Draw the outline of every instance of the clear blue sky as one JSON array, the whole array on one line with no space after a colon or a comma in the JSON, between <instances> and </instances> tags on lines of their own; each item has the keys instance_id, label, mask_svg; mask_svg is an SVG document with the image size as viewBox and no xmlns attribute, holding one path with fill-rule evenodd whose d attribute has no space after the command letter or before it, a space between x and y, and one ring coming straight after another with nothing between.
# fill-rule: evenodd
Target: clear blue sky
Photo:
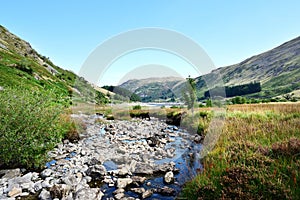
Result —
<instances>
[{"instance_id":1,"label":"clear blue sky","mask_svg":"<svg viewBox=\"0 0 300 200\"><path fill-rule=\"evenodd\" d=\"M40 1L28 0L24 1L10 0L1 2L0 23L12 32L31 43L33 47L43 55L47 56L56 64L63 68L72 70L77 73L87 57L98 45L109 38L122 32L145 27L159 27L177 31L193 39L206 51L217 67L224 66L237 63L251 56L270 49L300 35L300 0L250 0L246 1L234 0L173 0L108 0L96 1L62 0ZM116 71L110 72L115 74L105 80L115 83L120 79ZM140 62L132 65L141 65L150 64ZM196 76L195 72L187 71L186 73ZM128 73L124 69L118 73ZM153 56L153 63L158 63Z\"/></svg>"}]
</instances>

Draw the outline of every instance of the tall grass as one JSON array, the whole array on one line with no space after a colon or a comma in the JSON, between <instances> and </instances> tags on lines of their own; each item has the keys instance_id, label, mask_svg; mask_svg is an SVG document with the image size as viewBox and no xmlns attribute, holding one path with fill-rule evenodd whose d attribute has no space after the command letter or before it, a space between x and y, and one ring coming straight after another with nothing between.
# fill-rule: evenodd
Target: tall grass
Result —
<instances>
[{"instance_id":1,"label":"tall grass","mask_svg":"<svg viewBox=\"0 0 300 200\"><path fill-rule=\"evenodd\" d=\"M217 144L211 152L202 160L203 164L203 171L193 180L187 184L183 190L183 196L189 199L300 199L300 139L300 108L299 104L259 104L255 105L236 105L227 107L226 121Z\"/></svg>"}]
</instances>

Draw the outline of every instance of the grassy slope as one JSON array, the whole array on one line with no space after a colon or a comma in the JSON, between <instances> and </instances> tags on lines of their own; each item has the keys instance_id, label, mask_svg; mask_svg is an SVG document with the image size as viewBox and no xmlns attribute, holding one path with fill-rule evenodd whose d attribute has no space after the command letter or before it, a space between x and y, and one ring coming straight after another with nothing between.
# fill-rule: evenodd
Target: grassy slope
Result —
<instances>
[{"instance_id":1,"label":"grassy slope","mask_svg":"<svg viewBox=\"0 0 300 200\"><path fill-rule=\"evenodd\" d=\"M29 43L19 38L11 33L6 29L0 25L0 86L4 87L21 87L29 89L42 90L53 90L67 99L71 97L75 100L94 102L95 89L86 81L72 72L61 68L55 65L47 58L39 54L31 47ZM52 69L56 71L55 73L51 73L48 69ZM24 67L31 70L26 71Z\"/></svg>"},{"instance_id":2,"label":"grassy slope","mask_svg":"<svg viewBox=\"0 0 300 200\"><path fill-rule=\"evenodd\" d=\"M224 85L237 85L257 81L261 82L263 91L257 95L261 97L273 97L287 93L300 88L300 74L299 70L300 66L300 36L273 49L247 59L240 63L233 65L216 69L210 73L196 78L199 96L202 96L204 91L207 90L206 85L204 80L213 85L213 83L218 75L221 75Z\"/></svg>"},{"instance_id":3,"label":"grassy slope","mask_svg":"<svg viewBox=\"0 0 300 200\"><path fill-rule=\"evenodd\" d=\"M66 95L68 86L67 83L62 82L56 77L51 74L46 70L45 70L33 60L29 58L25 58L17 54L9 53L4 51L0 51L1 54L0 67L1 72L0 77L0 85L5 87L6 86L15 86L20 87L42 89L44 85L44 87L51 87L57 90ZM28 73L17 68L16 65L23 64L29 66L33 70L33 74ZM40 77L44 77L40 80L38 80L33 77L37 75Z\"/></svg>"},{"instance_id":4,"label":"grassy slope","mask_svg":"<svg viewBox=\"0 0 300 200\"><path fill-rule=\"evenodd\" d=\"M300 195L300 191L299 187L300 181L300 113L300 104L259 104L253 105L228 106L226 122L219 140L213 151L205 157L203 161L204 169L196 178L187 184L183 191L184 196L188 199L230 199L234 198L241 199L299 199Z\"/></svg>"}]
</instances>

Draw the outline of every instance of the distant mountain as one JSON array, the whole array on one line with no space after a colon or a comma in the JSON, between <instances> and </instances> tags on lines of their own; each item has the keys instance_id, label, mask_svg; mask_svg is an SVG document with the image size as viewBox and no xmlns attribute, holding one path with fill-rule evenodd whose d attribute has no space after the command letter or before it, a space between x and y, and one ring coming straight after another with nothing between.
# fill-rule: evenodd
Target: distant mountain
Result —
<instances>
[{"instance_id":1,"label":"distant mountain","mask_svg":"<svg viewBox=\"0 0 300 200\"><path fill-rule=\"evenodd\" d=\"M138 95L139 95L143 102L147 102L159 100L169 101L173 101L179 96L177 93L177 87L181 85L185 80L185 79L177 77L166 77L162 78L158 78L136 79L127 81L120 85L120 87L124 88Z\"/></svg>"},{"instance_id":2,"label":"distant mountain","mask_svg":"<svg viewBox=\"0 0 300 200\"><path fill-rule=\"evenodd\" d=\"M203 96L204 91L207 90L205 79L208 82L213 82L217 74L220 74L226 86L240 85L252 82L260 82L263 90L259 93L252 95L258 97L272 97L292 92L300 89L300 37L298 37L281 45L271 50L247 59L240 63L233 65L216 69L210 73L196 78L197 86L199 92L199 96Z\"/></svg>"},{"instance_id":3,"label":"distant mountain","mask_svg":"<svg viewBox=\"0 0 300 200\"><path fill-rule=\"evenodd\" d=\"M231 91L229 96L235 96L232 91L250 86L257 85L251 83L260 83L260 87L259 92L248 94L249 97L262 98L269 98L293 92L296 94L300 94L300 36L273 49L247 59L240 63L216 69L209 73L195 78L197 89L197 96L200 98L204 98L204 94L209 89L213 89L207 87L207 83L214 83L219 74L222 78L223 82L226 87L226 91ZM120 86L129 90L139 95L142 99L142 101L154 101L159 99L171 100L169 99L181 97L182 91L186 85L185 80L181 78L171 77L165 78L152 78L137 80L130 80L120 85ZM220 86L212 84L214 87ZM249 89L250 92L253 89Z\"/></svg>"},{"instance_id":4,"label":"distant mountain","mask_svg":"<svg viewBox=\"0 0 300 200\"><path fill-rule=\"evenodd\" d=\"M48 57L40 55L37 51L32 48L30 44L10 32L4 27L0 25L0 86L4 88L7 87L18 87L37 90L46 90L48 89L55 90L55 92L68 98L79 99L86 101L94 101L94 95L96 91L91 84L90 84L83 78L70 71L61 68L53 64ZM102 94L97 96L103 96Z\"/></svg>"}]
</instances>

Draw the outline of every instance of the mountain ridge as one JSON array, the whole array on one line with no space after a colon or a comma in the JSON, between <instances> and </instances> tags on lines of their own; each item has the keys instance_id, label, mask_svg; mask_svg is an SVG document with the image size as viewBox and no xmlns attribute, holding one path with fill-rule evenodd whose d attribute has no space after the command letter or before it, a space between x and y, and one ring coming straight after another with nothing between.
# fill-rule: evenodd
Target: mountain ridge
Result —
<instances>
[{"instance_id":1,"label":"mountain ridge","mask_svg":"<svg viewBox=\"0 0 300 200\"><path fill-rule=\"evenodd\" d=\"M250 95L251 97L266 98L270 98L300 90L300 36L299 36L289 41L285 42L278 46L266 51L248 58L238 63L231 65L222 67L215 69L208 73L195 78L197 89L198 97L203 98L205 91L213 88L208 88L206 83L214 83L215 79L220 75L222 78L224 86L236 86L246 84L253 82L260 82L262 86L262 91L258 93ZM160 90L165 89L163 84L160 83L160 79L164 80L164 82L168 82L168 77L155 79L156 78L152 78L136 80L130 80L120 85L138 94L144 93L147 91L151 93L151 89L154 83L155 84L160 87ZM177 87L168 86L171 91L168 92L168 95L173 93L181 97L181 91L184 86L185 79L182 78L182 84L178 79L178 82L173 82ZM160 97L156 96L154 100ZM217 87L221 85L213 85Z\"/></svg>"}]
</instances>

